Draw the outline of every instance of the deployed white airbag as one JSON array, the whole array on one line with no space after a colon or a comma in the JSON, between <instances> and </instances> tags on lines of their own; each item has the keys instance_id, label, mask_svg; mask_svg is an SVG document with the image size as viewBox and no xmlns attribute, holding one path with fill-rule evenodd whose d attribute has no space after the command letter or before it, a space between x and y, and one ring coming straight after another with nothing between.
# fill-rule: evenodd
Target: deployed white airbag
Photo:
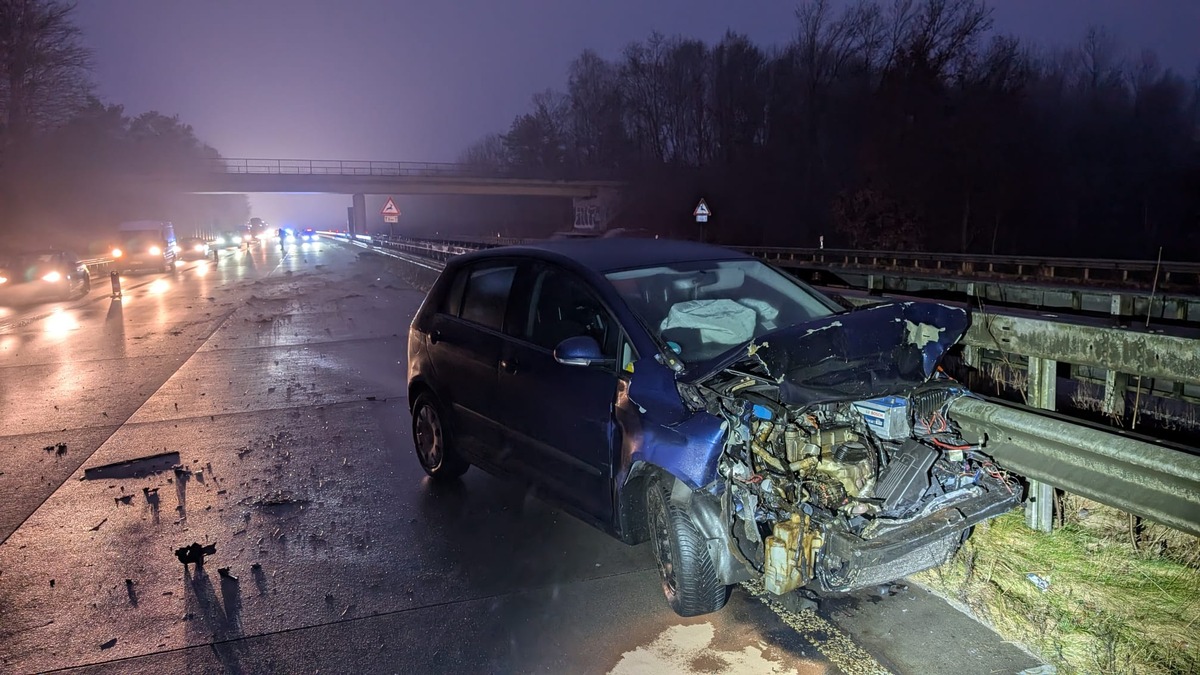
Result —
<instances>
[{"instance_id":1,"label":"deployed white airbag","mask_svg":"<svg viewBox=\"0 0 1200 675\"><path fill-rule=\"evenodd\" d=\"M660 331L672 328L691 328L699 330L701 339L704 343L714 343L733 346L748 341L753 338L757 315L754 310L728 298L687 301L673 305L660 327Z\"/></svg>"}]
</instances>

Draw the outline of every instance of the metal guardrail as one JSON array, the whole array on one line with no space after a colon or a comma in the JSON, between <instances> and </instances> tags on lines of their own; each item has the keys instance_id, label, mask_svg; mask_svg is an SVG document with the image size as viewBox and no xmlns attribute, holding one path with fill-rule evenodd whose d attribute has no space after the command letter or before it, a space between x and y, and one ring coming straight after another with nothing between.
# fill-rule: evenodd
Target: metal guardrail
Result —
<instances>
[{"instance_id":1,"label":"metal guardrail","mask_svg":"<svg viewBox=\"0 0 1200 675\"><path fill-rule=\"evenodd\" d=\"M985 449L1000 465L1013 472L1200 537L1200 457L1115 432L1048 415L963 396L951 404L951 414L971 440L982 439Z\"/></svg>"},{"instance_id":2,"label":"metal guardrail","mask_svg":"<svg viewBox=\"0 0 1200 675\"><path fill-rule=\"evenodd\" d=\"M924 252L907 252L811 248L730 246L732 248L785 267L805 266L811 268L849 269L963 278L1027 281L1099 287L1108 286L1157 288L1200 295L1200 262L1071 258L1052 258ZM517 238L460 237L456 238L413 238L409 241L434 242L482 247L521 244L532 240Z\"/></svg>"},{"instance_id":3,"label":"metal guardrail","mask_svg":"<svg viewBox=\"0 0 1200 675\"><path fill-rule=\"evenodd\" d=\"M763 247L740 247L741 250L774 263L783 264L800 263L844 268L879 269L941 275L971 276L983 278L1008 278L1016 280L1038 280L1050 282L1085 282L1096 285L1118 284L1126 287L1133 283L1149 287L1155 284L1156 274L1158 288L1176 288L1200 292L1200 263L1168 261L1139 260L1054 258L943 253L872 251L829 249Z\"/></svg>"},{"instance_id":4,"label":"metal guardrail","mask_svg":"<svg viewBox=\"0 0 1200 675\"><path fill-rule=\"evenodd\" d=\"M988 439L988 450L1006 467L1031 479L1031 500L1026 509L1029 526L1049 531L1053 501L1050 485L1200 536L1200 455L1053 414L1055 365L1058 361L1103 367L1114 373L1169 377L1175 381L1200 385L1200 340L1100 326L1075 324L1041 317L1012 316L974 312L972 329L963 340L969 347L1011 351L1028 357L1030 404L1046 409L1045 413L974 399L963 399L953 404L956 417L967 431ZM505 244L498 242L387 240L356 240L357 245L382 249L402 259L419 258L434 262L430 269L442 268L446 259L466 252ZM1115 376L1106 383L1106 403L1114 399Z\"/></svg>"},{"instance_id":5,"label":"metal guardrail","mask_svg":"<svg viewBox=\"0 0 1200 675\"><path fill-rule=\"evenodd\" d=\"M1157 261L1026 257L766 247L731 247L788 269L799 270L810 283L878 292L951 298L969 298L974 303L1042 308L1143 319L1147 317L1174 322L1200 321L1200 263L1165 261L1159 269ZM401 239L421 243L470 246L479 248L526 243L529 239L461 236L454 238L423 238Z\"/></svg>"}]
</instances>

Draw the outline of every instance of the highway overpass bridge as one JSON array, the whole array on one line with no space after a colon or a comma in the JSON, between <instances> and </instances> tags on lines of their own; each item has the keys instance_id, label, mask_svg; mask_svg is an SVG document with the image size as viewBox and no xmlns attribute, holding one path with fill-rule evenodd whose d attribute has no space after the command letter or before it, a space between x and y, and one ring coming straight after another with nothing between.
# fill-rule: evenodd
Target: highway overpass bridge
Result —
<instances>
[{"instance_id":1,"label":"highway overpass bridge","mask_svg":"<svg viewBox=\"0 0 1200 675\"><path fill-rule=\"evenodd\" d=\"M365 195L468 195L549 197L574 199L577 208L583 203L602 201L610 204L624 184L618 181L579 179L560 180L521 175L511 171L451 163L333 160L224 158L211 161L205 170L137 178L140 185L155 184L195 194L235 194L258 193L307 194L340 194L353 196L352 231L366 232Z\"/></svg>"}]
</instances>

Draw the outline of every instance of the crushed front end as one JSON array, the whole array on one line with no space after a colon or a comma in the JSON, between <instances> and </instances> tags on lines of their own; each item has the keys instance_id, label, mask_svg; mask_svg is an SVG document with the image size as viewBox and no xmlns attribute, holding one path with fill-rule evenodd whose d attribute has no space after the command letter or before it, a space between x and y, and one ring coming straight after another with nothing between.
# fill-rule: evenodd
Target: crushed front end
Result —
<instances>
[{"instance_id":1,"label":"crushed front end","mask_svg":"<svg viewBox=\"0 0 1200 675\"><path fill-rule=\"evenodd\" d=\"M875 340L857 352L843 340L847 327L864 328L843 317L836 323L789 336L792 347L813 335L833 346L826 359L802 362L794 357L764 357L777 341L749 346L745 357L696 382L678 386L686 402L724 420L725 443L718 465L721 517L731 553L774 594L782 594L806 586L829 592L844 592L892 580L945 563L975 524L999 515L1021 503L1021 484L993 463L982 447L965 442L947 412L953 399L971 394L935 371L942 351L961 335L965 322L948 331L934 323L902 321L898 335ZM887 393L862 398L846 397L846 392L872 392L871 384L883 382ZM906 306L875 316L912 315ZM889 318L879 330L894 330Z\"/></svg>"}]
</instances>

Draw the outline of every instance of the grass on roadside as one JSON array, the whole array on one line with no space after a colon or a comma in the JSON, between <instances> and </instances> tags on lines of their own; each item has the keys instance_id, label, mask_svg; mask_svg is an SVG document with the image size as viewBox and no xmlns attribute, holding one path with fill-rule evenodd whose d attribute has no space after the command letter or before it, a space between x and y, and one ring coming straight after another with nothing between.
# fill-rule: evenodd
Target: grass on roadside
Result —
<instances>
[{"instance_id":1,"label":"grass on roadside","mask_svg":"<svg viewBox=\"0 0 1200 675\"><path fill-rule=\"evenodd\" d=\"M1156 525L1142 530L1137 551L1121 526L1126 521L1123 513L1069 496L1066 523L1050 535L1027 529L1021 512L1014 512L980 526L948 565L917 575L917 580L965 604L1006 638L1024 644L1065 673L1200 673L1200 541ZM1026 575L1032 572L1050 583L1043 592Z\"/></svg>"}]
</instances>

